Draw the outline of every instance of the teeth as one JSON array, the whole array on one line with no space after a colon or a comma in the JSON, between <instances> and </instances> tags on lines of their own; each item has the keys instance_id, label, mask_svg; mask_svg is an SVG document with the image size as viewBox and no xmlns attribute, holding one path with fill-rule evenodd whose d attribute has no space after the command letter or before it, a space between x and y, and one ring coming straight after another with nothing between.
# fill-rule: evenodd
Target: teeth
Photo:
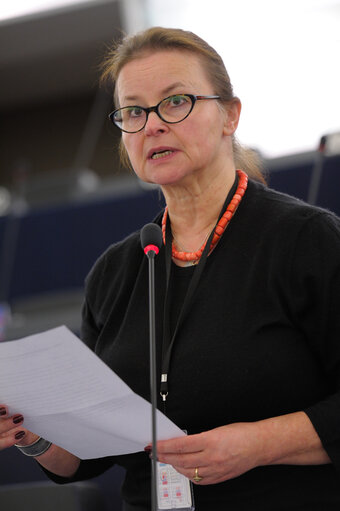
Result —
<instances>
[{"instance_id":1,"label":"teeth","mask_svg":"<svg viewBox=\"0 0 340 511\"><path fill-rule=\"evenodd\" d=\"M173 151L167 150L159 153L154 153L151 158L154 159L158 159L168 155L172 154Z\"/></svg>"}]
</instances>

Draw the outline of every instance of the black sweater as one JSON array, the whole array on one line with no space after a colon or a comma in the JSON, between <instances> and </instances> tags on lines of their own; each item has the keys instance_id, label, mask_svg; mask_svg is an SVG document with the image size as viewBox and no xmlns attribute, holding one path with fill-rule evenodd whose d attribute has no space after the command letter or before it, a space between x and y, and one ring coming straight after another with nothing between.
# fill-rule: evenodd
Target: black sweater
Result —
<instances>
[{"instance_id":1,"label":"black sweater","mask_svg":"<svg viewBox=\"0 0 340 511\"><path fill-rule=\"evenodd\" d=\"M172 353L166 414L181 428L192 434L235 422L254 421L302 410L306 411L332 461L331 465L309 466L267 466L254 469L236 479L215 485L194 487L196 511L243 510L338 510L340 505L340 486L337 471L340 464L340 220L329 212L311 207L302 202L250 181L247 191L235 215L218 245L208 259L186 319L181 327ZM148 263L140 247L139 232L109 248L96 263L87 280L82 333L83 340L138 394L149 400L148 325ZM99 474L116 462L128 468L123 490L123 499L131 505L150 508L150 462L145 452L130 455L83 461L73 480L85 479ZM158 367L160 372L163 308L165 288L165 258L163 247L155 260ZM172 273L174 304L172 314L174 318L194 268L174 267ZM50 475L56 482L67 482L61 478Z\"/></svg>"}]
</instances>

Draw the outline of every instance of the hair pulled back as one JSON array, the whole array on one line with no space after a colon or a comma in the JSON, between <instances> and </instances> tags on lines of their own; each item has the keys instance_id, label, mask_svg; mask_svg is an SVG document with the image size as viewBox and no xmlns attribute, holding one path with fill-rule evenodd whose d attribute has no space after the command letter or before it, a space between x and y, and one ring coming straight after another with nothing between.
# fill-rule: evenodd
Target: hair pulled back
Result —
<instances>
[{"instance_id":1,"label":"hair pulled back","mask_svg":"<svg viewBox=\"0 0 340 511\"><path fill-rule=\"evenodd\" d=\"M157 27L153 27L134 35L125 37L111 48L107 54L102 66L101 82L109 82L115 84L122 68L128 63L151 52L162 50L175 50L186 51L198 56L202 62L204 70L214 90L214 94L219 95L221 104L226 104L235 99L231 82L223 61L219 54L201 38L192 32L180 29ZM256 152L241 145L233 135L233 154L236 167L245 171L250 177L259 181L266 182L260 169L260 160ZM128 158L124 147L121 143L121 158L127 164ZM119 107L118 97L115 90L114 97L116 106Z\"/></svg>"}]
</instances>

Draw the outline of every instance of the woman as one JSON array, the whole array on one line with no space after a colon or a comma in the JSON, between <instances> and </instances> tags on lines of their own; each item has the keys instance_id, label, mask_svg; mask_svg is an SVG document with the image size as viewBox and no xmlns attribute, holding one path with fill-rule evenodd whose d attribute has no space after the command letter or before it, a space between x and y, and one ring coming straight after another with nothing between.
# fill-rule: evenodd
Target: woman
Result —
<instances>
[{"instance_id":1,"label":"woman","mask_svg":"<svg viewBox=\"0 0 340 511\"><path fill-rule=\"evenodd\" d=\"M160 185L168 208L154 221L163 227L165 243L155 261L157 291L156 303L159 380L164 375L158 406L181 428L188 431L188 437L158 442L158 458L194 482L194 497L196 510L234 510L339 509L340 497L337 469L340 465L340 321L338 310L340 287L340 221L334 215L268 189L258 171L247 167L234 138L240 115L240 101L235 97L223 63L214 50L194 34L174 29L153 28L123 41L108 57L103 77L114 80L116 109L109 117L122 131L122 147L136 173L142 180ZM147 261L140 247L139 232L109 248L96 263L87 280L82 333L84 341L139 394L149 399L148 336ZM54 445L41 447L43 452L35 457L53 480L63 483L95 476L118 462L128 470L123 489L125 511L150 510L150 465L148 452L81 462L73 455ZM38 438L20 425L14 425L3 404L1 449L18 442L25 446Z\"/></svg>"}]
</instances>

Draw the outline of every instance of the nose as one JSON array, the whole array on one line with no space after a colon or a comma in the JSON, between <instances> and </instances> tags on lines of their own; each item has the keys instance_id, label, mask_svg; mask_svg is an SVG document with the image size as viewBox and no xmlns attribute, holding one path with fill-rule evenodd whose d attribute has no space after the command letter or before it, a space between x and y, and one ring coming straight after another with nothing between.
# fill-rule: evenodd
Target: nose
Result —
<instances>
[{"instance_id":1,"label":"nose","mask_svg":"<svg viewBox=\"0 0 340 511\"><path fill-rule=\"evenodd\" d=\"M144 126L145 133L147 136L161 134L167 131L168 131L169 127L168 127L167 123L160 118L156 112L149 112L148 118L145 127Z\"/></svg>"}]
</instances>

